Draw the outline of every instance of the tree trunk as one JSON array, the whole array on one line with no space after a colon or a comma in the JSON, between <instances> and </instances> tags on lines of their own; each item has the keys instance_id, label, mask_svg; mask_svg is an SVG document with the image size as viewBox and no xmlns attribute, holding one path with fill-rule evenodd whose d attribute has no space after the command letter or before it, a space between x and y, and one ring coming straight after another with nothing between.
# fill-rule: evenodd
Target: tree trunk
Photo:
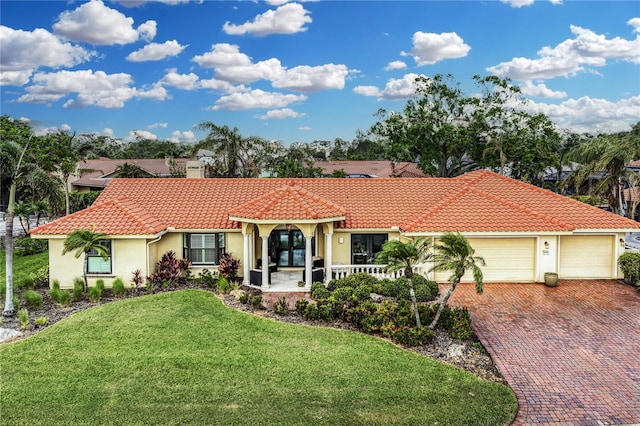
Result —
<instances>
[{"instance_id":1,"label":"tree trunk","mask_svg":"<svg viewBox=\"0 0 640 426\"><path fill-rule=\"evenodd\" d=\"M460 281L460 278L456 278L452 284L451 288L449 290L441 302L435 317L431 324L430 323L429 328L433 330L436 326L439 319L443 310L447 303L450 297L454 291L456 287Z\"/></svg>"},{"instance_id":2,"label":"tree trunk","mask_svg":"<svg viewBox=\"0 0 640 426\"><path fill-rule=\"evenodd\" d=\"M412 281L412 278L408 278L408 283L410 295L416 321L416 325L417 327L421 327L422 326L418 309L417 299L416 298Z\"/></svg>"},{"instance_id":3,"label":"tree trunk","mask_svg":"<svg viewBox=\"0 0 640 426\"><path fill-rule=\"evenodd\" d=\"M84 287L85 293L88 289L87 268L88 266L88 253L86 252L84 253L83 266L83 273L84 283Z\"/></svg>"},{"instance_id":4,"label":"tree trunk","mask_svg":"<svg viewBox=\"0 0 640 426\"><path fill-rule=\"evenodd\" d=\"M10 189L9 201L5 219L6 223L5 248L6 256L6 287L5 291L6 295L5 300L5 304L3 312L3 317L12 317L15 312L15 308L13 304L13 227L14 217L15 201L16 185L15 182L11 184Z\"/></svg>"}]
</instances>

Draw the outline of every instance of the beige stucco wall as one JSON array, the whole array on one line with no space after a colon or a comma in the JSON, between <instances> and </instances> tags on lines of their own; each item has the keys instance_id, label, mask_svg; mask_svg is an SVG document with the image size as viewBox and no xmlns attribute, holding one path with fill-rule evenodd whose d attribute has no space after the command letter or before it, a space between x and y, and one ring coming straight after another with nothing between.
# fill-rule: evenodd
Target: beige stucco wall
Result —
<instances>
[{"instance_id":1,"label":"beige stucco wall","mask_svg":"<svg viewBox=\"0 0 640 426\"><path fill-rule=\"evenodd\" d=\"M143 276L147 276L146 257L146 239L112 239L112 273L107 275L88 275L89 286L95 285L95 281L100 278L104 279L106 287L110 287L114 278L119 277L124 280L125 286L129 284L133 271L141 269ZM74 251L62 255L64 239L49 239L49 246L50 284L54 280L58 280L62 289L73 289L73 280L77 277L83 277L83 255L76 259Z\"/></svg>"}]
</instances>

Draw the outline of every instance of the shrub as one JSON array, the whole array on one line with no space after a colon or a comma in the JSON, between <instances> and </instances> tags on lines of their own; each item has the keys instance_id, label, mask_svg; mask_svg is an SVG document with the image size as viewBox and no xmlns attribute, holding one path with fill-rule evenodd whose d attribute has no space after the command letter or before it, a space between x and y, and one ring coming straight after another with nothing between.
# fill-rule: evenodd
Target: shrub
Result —
<instances>
[{"instance_id":1,"label":"shrub","mask_svg":"<svg viewBox=\"0 0 640 426\"><path fill-rule=\"evenodd\" d=\"M393 341L409 347L421 346L430 342L435 338L435 334L432 330L425 326L421 327L399 326L391 322L390 322L381 326L381 331L384 336L389 338Z\"/></svg>"},{"instance_id":2,"label":"shrub","mask_svg":"<svg viewBox=\"0 0 640 426\"><path fill-rule=\"evenodd\" d=\"M210 288L214 288L216 284L216 276L211 271L207 269L203 269L200 274L200 279L202 284L203 283L206 287Z\"/></svg>"},{"instance_id":3,"label":"shrub","mask_svg":"<svg viewBox=\"0 0 640 426\"><path fill-rule=\"evenodd\" d=\"M341 287L336 289L332 294L338 302L347 302L353 295L354 290L352 287L346 286L348 287Z\"/></svg>"},{"instance_id":4,"label":"shrub","mask_svg":"<svg viewBox=\"0 0 640 426\"><path fill-rule=\"evenodd\" d=\"M43 327L47 325L48 323L48 317L44 316L42 316L35 319L35 325L39 327Z\"/></svg>"},{"instance_id":5,"label":"shrub","mask_svg":"<svg viewBox=\"0 0 640 426\"><path fill-rule=\"evenodd\" d=\"M32 276L31 275L23 278L20 283L19 286L27 289L33 289L34 287L34 280Z\"/></svg>"},{"instance_id":6,"label":"shrub","mask_svg":"<svg viewBox=\"0 0 640 426\"><path fill-rule=\"evenodd\" d=\"M49 286L49 266L47 265L38 269L35 273L31 273L30 276L33 280L33 286L36 288L45 288Z\"/></svg>"},{"instance_id":7,"label":"shrub","mask_svg":"<svg viewBox=\"0 0 640 426\"><path fill-rule=\"evenodd\" d=\"M43 298L41 294L36 291L32 290L25 291L23 296L25 300L26 305L34 310L38 310L42 308L43 302Z\"/></svg>"},{"instance_id":8,"label":"shrub","mask_svg":"<svg viewBox=\"0 0 640 426\"><path fill-rule=\"evenodd\" d=\"M54 279L51 284L51 288L54 289L60 289L60 284L59 280L55 279Z\"/></svg>"},{"instance_id":9,"label":"shrub","mask_svg":"<svg viewBox=\"0 0 640 426\"><path fill-rule=\"evenodd\" d=\"M434 300L438 296L439 292L439 288L437 282L428 280L427 278L419 274L415 274L412 280L414 287L415 292L416 290L416 297L418 292L418 288L423 287L427 287L429 291L421 288L421 293L426 300L417 300L420 301L425 301L423 302Z\"/></svg>"},{"instance_id":10,"label":"shrub","mask_svg":"<svg viewBox=\"0 0 640 426\"><path fill-rule=\"evenodd\" d=\"M234 258L231 253L224 253L219 260L219 274L229 280L233 280L237 277L237 273L239 268L240 262L239 260Z\"/></svg>"},{"instance_id":11,"label":"shrub","mask_svg":"<svg viewBox=\"0 0 640 426\"><path fill-rule=\"evenodd\" d=\"M471 338L474 334L473 330L471 326L472 322L470 314L466 308L460 307L455 307L451 308L447 305L447 314L444 321L444 327L448 332L452 338L460 340L466 340Z\"/></svg>"},{"instance_id":12,"label":"shrub","mask_svg":"<svg viewBox=\"0 0 640 426\"><path fill-rule=\"evenodd\" d=\"M381 285L380 294L389 297L397 298L399 294L400 294L402 290L407 288L406 278L402 277L395 280L386 279L381 281Z\"/></svg>"},{"instance_id":13,"label":"shrub","mask_svg":"<svg viewBox=\"0 0 640 426\"><path fill-rule=\"evenodd\" d=\"M160 288L166 281L168 286L178 286L186 284L187 277L189 276L189 272L190 262L186 259L177 259L176 255L174 251L169 251L163 255L156 265L156 272L146 278L151 284L151 288Z\"/></svg>"},{"instance_id":14,"label":"shrub","mask_svg":"<svg viewBox=\"0 0 640 426\"><path fill-rule=\"evenodd\" d=\"M360 301L364 302L371 299L372 286L366 284L362 284L355 288L355 289L353 293L353 296Z\"/></svg>"},{"instance_id":15,"label":"shrub","mask_svg":"<svg viewBox=\"0 0 640 426\"><path fill-rule=\"evenodd\" d=\"M112 291L114 296L117 297L122 297L126 292L125 285L123 279L119 277L117 277L113 280L112 285Z\"/></svg>"},{"instance_id":16,"label":"shrub","mask_svg":"<svg viewBox=\"0 0 640 426\"><path fill-rule=\"evenodd\" d=\"M18 238L15 242L16 254L20 256L25 256L37 254L47 251L48 247L48 240L33 239L29 236Z\"/></svg>"},{"instance_id":17,"label":"shrub","mask_svg":"<svg viewBox=\"0 0 640 426\"><path fill-rule=\"evenodd\" d=\"M89 288L88 294L90 302L95 303L96 303L100 300L101 296L101 292L99 288L94 286Z\"/></svg>"},{"instance_id":18,"label":"shrub","mask_svg":"<svg viewBox=\"0 0 640 426\"><path fill-rule=\"evenodd\" d=\"M322 288L326 288L322 282L316 281L317 282L313 282L311 286L311 290L312 294L315 290Z\"/></svg>"},{"instance_id":19,"label":"shrub","mask_svg":"<svg viewBox=\"0 0 640 426\"><path fill-rule=\"evenodd\" d=\"M218 277L218 281L217 286L218 290L221 294L225 294L229 292L231 287L229 280L225 277L221 275Z\"/></svg>"},{"instance_id":20,"label":"shrub","mask_svg":"<svg viewBox=\"0 0 640 426\"><path fill-rule=\"evenodd\" d=\"M351 323L355 325L356 327L361 329L363 320L372 314L377 311L377 305L371 301L366 301L368 302L360 303L356 302L355 304L346 307L344 311L343 317L346 321Z\"/></svg>"},{"instance_id":21,"label":"shrub","mask_svg":"<svg viewBox=\"0 0 640 426\"><path fill-rule=\"evenodd\" d=\"M631 284L636 284L640 279L640 252L624 252L618 259L618 264L624 274L625 281Z\"/></svg>"},{"instance_id":22,"label":"shrub","mask_svg":"<svg viewBox=\"0 0 640 426\"><path fill-rule=\"evenodd\" d=\"M312 286L312 290L311 294L312 298L318 300L327 299L330 295L330 294L329 290L324 287L324 285L320 285L322 286L318 286L314 290Z\"/></svg>"},{"instance_id":23,"label":"shrub","mask_svg":"<svg viewBox=\"0 0 640 426\"><path fill-rule=\"evenodd\" d=\"M349 275L343 279L345 286L356 288L361 285L366 285L372 288L378 281L378 279L371 275L364 272L360 272Z\"/></svg>"},{"instance_id":24,"label":"shrub","mask_svg":"<svg viewBox=\"0 0 640 426\"><path fill-rule=\"evenodd\" d=\"M28 328L29 323L28 310L25 308L18 310L18 318L19 320L22 325L22 329L25 330Z\"/></svg>"},{"instance_id":25,"label":"shrub","mask_svg":"<svg viewBox=\"0 0 640 426\"><path fill-rule=\"evenodd\" d=\"M54 288L50 290L50 297L53 302L58 304L62 306L69 306L71 298L71 294L69 291L61 290L58 288Z\"/></svg>"},{"instance_id":26,"label":"shrub","mask_svg":"<svg viewBox=\"0 0 640 426\"><path fill-rule=\"evenodd\" d=\"M131 285L136 289L140 287L144 280L144 278L140 269L136 269L132 274Z\"/></svg>"},{"instance_id":27,"label":"shrub","mask_svg":"<svg viewBox=\"0 0 640 426\"><path fill-rule=\"evenodd\" d=\"M262 306L262 296L260 295L256 295L251 298L251 306L255 309L260 309Z\"/></svg>"},{"instance_id":28,"label":"shrub","mask_svg":"<svg viewBox=\"0 0 640 426\"><path fill-rule=\"evenodd\" d=\"M333 319L332 306L333 303L326 300L321 300L316 303L317 311L316 315L316 319L326 321Z\"/></svg>"},{"instance_id":29,"label":"shrub","mask_svg":"<svg viewBox=\"0 0 640 426\"><path fill-rule=\"evenodd\" d=\"M308 305L310 304L309 300L305 298L301 298L296 301L295 306L295 310L296 314L304 318L304 314Z\"/></svg>"},{"instance_id":30,"label":"shrub","mask_svg":"<svg viewBox=\"0 0 640 426\"><path fill-rule=\"evenodd\" d=\"M73 281L73 288L72 293L74 302L75 301L81 301L84 295L84 282L82 278L76 277Z\"/></svg>"},{"instance_id":31,"label":"shrub","mask_svg":"<svg viewBox=\"0 0 640 426\"><path fill-rule=\"evenodd\" d=\"M243 304L247 304L249 303L250 293L246 292L242 292L239 296L239 301Z\"/></svg>"},{"instance_id":32,"label":"shrub","mask_svg":"<svg viewBox=\"0 0 640 426\"><path fill-rule=\"evenodd\" d=\"M317 303L313 302L307 304L306 308L303 314L303 318L306 320L310 320L311 321L320 319L319 318L319 313Z\"/></svg>"},{"instance_id":33,"label":"shrub","mask_svg":"<svg viewBox=\"0 0 640 426\"><path fill-rule=\"evenodd\" d=\"M100 293L100 295L101 297L104 292L105 288L105 283L104 279L100 278L96 280L96 289L97 287Z\"/></svg>"},{"instance_id":34,"label":"shrub","mask_svg":"<svg viewBox=\"0 0 640 426\"><path fill-rule=\"evenodd\" d=\"M289 306L287 301L285 297L284 296L275 301L273 307L274 312L278 315L283 316L287 315L289 311Z\"/></svg>"}]
</instances>

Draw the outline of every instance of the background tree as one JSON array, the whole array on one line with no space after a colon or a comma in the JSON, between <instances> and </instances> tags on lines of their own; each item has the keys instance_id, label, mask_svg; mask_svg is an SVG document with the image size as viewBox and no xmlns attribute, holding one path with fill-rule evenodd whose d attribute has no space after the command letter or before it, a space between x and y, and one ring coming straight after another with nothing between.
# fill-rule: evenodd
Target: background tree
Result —
<instances>
[{"instance_id":1,"label":"background tree","mask_svg":"<svg viewBox=\"0 0 640 426\"><path fill-rule=\"evenodd\" d=\"M88 260L88 254L93 250L105 260L107 260L109 256L109 249L105 246L101 244L101 241L107 239L107 235L103 233L97 233L93 230L81 229L77 229L69 234L64 241L62 255L75 250L75 257L78 258L83 255L83 275L85 292L88 288L87 272Z\"/></svg>"},{"instance_id":2,"label":"background tree","mask_svg":"<svg viewBox=\"0 0 640 426\"><path fill-rule=\"evenodd\" d=\"M154 176L147 172L138 166L134 164L126 162L117 166L114 172L114 177L121 178L149 178Z\"/></svg>"},{"instance_id":3,"label":"background tree","mask_svg":"<svg viewBox=\"0 0 640 426\"><path fill-rule=\"evenodd\" d=\"M314 149L308 145L303 143L294 143L286 150L285 155L278 158L274 165L274 172L277 177L299 177L303 178L318 177L322 177L323 172L321 167L315 167Z\"/></svg>"},{"instance_id":4,"label":"background tree","mask_svg":"<svg viewBox=\"0 0 640 426\"><path fill-rule=\"evenodd\" d=\"M435 246L434 264L433 271L453 271L449 279L451 286L440 303L439 307L433 320L428 328L434 329L449 299L455 290L460 281L467 271L472 271L477 293L482 293L483 289L483 273L479 266L487 265L482 257L474 256L475 251L466 238L459 233L446 233L441 237L439 243Z\"/></svg>"},{"instance_id":5,"label":"background tree","mask_svg":"<svg viewBox=\"0 0 640 426\"><path fill-rule=\"evenodd\" d=\"M260 172L253 158L253 148L263 140L257 137L243 137L237 128L230 129L228 126L219 126L212 122L206 121L195 126L195 130L207 131L209 132L205 139L195 144L191 149L191 155L195 156L199 151L204 149L212 151L214 159L218 159L221 166L220 170L215 171L220 174L216 177L258 177Z\"/></svg>"},{"instance_id":6,"label":"background tree","mask_svg":"<svg viewBox=\"0 0 640 426\"><path fill-rule=\"evenodd\" d=\"M375 262L381 264L387 264L386 269L390 271L404 271L404 275L407 279L410 295L417 327L421 327L421 322L417 302L413 285L414 267L418 265L426 262L432 257L431 248L431 240L427 238L421 237L405 242L398 240L389 240L383 246L381 251L376 254Z\"/></svg>"}]
</instances>

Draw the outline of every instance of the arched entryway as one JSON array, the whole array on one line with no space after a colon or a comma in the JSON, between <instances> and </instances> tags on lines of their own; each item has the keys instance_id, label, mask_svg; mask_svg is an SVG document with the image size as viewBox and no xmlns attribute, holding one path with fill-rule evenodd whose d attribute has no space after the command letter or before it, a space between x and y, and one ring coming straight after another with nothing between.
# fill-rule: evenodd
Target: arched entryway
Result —
<instances>
[{"instance_id":1,"label":"arched entryway","mask_svg":"<svg viewBox=\"0 0 640 426\"><path fill-rule=\"evenodd\" d=\"M306 247L304 234L299 228L291 225L287 225L282 228L277 228L272 231L269 237L269 247L270 263L275 263L279 268L296 267L304 267L305 263L305 257ZM312 250L315 248L312 241Z\"/></svg>"}]
</instances>

